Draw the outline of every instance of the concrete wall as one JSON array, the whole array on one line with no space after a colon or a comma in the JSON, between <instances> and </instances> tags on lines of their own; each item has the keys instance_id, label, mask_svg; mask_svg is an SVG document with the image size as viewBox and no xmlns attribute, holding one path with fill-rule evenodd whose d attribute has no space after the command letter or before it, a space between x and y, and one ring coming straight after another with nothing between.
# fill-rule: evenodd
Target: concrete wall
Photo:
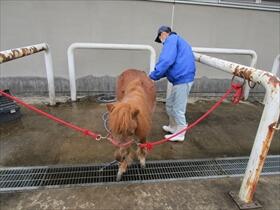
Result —
<instances>
[{"instance_id":1,"label":"concrete wall","mask_svg":"<svg viewBox=\"0 0 280 210\"><path fill-rule=\"evenodd\" d=\"M173 4L169 3L142 1L96 1L82 0L78 1L61 0L57 1L49 0L30 0L12 1L0 0L0 50L15 48L45 42L50 45L53 57L57 92L69 92L67 57L66 51L70 44L77 42L94 42L113 43L146 44L153 46L159 55L161 46L153 41L158 27L163 24L171 25L171 21ZM279 54L280 38L280 13L272 12L183 4L175 4L174 22L173 29L188 40L193 47L212 47L254 49L259 55L257 68L270 70L275 56ZM79 91L83 92L112 90L114 86L110 85L115 77L124 69L132 67L149 71L149 54L145 52L132 51L76 50L76 67ZM42 53L5 63L0 65L0 88L9 88L13 91L19 93L29 92L34 93L42 93L46 91L45 79L46 75ZM228 83L231 76L222 72L198 64L197 81L192 91L210 93L223 92ZM250 60L249 56L218 56L226 59L249 65ZM165 90L164 82L162 82L158 90Z\"/></svg>"}]
</instances>

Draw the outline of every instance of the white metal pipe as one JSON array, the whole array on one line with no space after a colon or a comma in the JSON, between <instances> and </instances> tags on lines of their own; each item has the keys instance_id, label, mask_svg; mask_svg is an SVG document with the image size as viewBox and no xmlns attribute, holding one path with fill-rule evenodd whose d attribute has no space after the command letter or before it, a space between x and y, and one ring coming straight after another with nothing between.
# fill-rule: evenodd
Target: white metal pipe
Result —
<instances>
[{"instance_id":1,"label":"white metal pipe","mask_svg":"<svg viewBox=\"0 0 280 210\"><path fill-rule=\"evenodd\" d=\"M119 44L99 43L72 43L68 48L67 53L68 57L69 77L70 84L71 98L72 101L76 101L76 84L75 69L74 54L74 50L77 49L102 49L121 50L148 50L150 53L150 71L152 71L153 70L155 65L156 55L155 51L153 47L149 45L145 45L127 44Z\"/></svg>"},{"instance_id":2,"label":"white metal pipe","mask_svg":"<svg viewBox=\"0 0 280 210\"><path fill-rule=\"evenodd\" d=\"M273 74L277 76L278 76L279 73L280 75L279 69L280 71L280 54L279 54L275 57L272 69L272 74Z\"/></svg>"},{"instance_id":3,"label":"white metal pipe","mask_svg":"<svg viewBox=\"0 0 280 210\"><path fill-rule=\"evenodd\" d=\"M280 58L280 54L276 56L274 60L271 73L275 75L276 76L278 76L280 67L280 60L279 62ZM262 103L265 104L267 99L267 96L266 93Z\"/></svg>"},{"instance_id":4,"label":"white metal pipe","mask_svg":"<svg viewBox=\"0 0 280 210\"><path fill-rule=\"evenodd\" d=\"M245 85L243 89L243 94L244 100L247 100L249 96L250 89L251 89L247 80L246 81ZM257 59L257 55L255 51L252 51L252 54L250 54L252 58L250 65L250 67L254 67L254 68L256 67Z\"/></svg>"},{"instance_id":5,"label":"white metal pipe","mask_svg":"<svg viewBox=\"0 0 280 210\"><path fill-rule=\"evenodd\" d=\"M49 95L50 103L50 105L55 105L55 92L54 79L53 66L51 53L49 48L47 44L45 43L29 46L3 51L0 52L0 64L6 62L14 60L18 58L19 58L31 55L39 52L44 51L45 62L47 78Z\"/></svg>"},{"instance_id":6,"label":"white metal pipe","mask_svg":"<svg viewBox=\"0 0 280 210\"><path fill-rule=\"evenodd\" d=\"M194 47L191 49L195 52L204 53L210 53L227 54L232 54L245 55L249 55L257 58L256 52L252 50L242 49L236 49L220 48L210 48L198 47Z\"/></svg>"},{"instance_id":7,"label":"white metal pipe","mask_svg":"<svg viewBox=\"0 0 280 210\"><path fill-rule=\"evenodd\" d=\"M251 60L250 67L255 67L257 62L257 53L253 50L239 49L235 49L217 48L208 48L194 47L193 50L194 52L203 53L210 53L227 54L243 55L247 55L251 56ZM243 93L244 100L247 100L249 95L250 88L247 81L246 80L246 85L244 86Z\"/></svg>"},{"instance_id":8,"label":"white metal pipe","mask_svg":"<svg viewBox=\"0 0 280 210\"><path fill-rule=\"evenodd\" d=\"M280 79L271 73L242 65L216 58L196 53L194 53L197 61L202 63L216 68L251 81L262 84L266 90L267 100L264 108L259 126L255 138L253 147L251 151L250 157L239 193L239 198L243 201L247 203L252 202L253 197L266 156L278 122L280 109Z\"/></svg>"},{"instance_id":9,"label":"white metal pipe","mask_svg":"<svg viewBox=\"0 0 280 210\"><path fill-rule=\"evenodd\" d=\"M243 55L247 55L251 56L251 60L250 67L255 67L255 66L257 62L257 54L256 52L252 50L242 49L236 49L218 48L210 48L198 47L194 47L192 48L193 52L204 53L209 53L224 54L228 54ZM248 98L250 88L247 81L243 91L243 96L245 100ZM170 95L172 87L172 83L168 82L167 87L167 97Z\"/></svg>"},{"instance_id":10,"label":"white metal pipe","mask_svg":"<svg viewBox=\"0 0 280 210\"><path fill-rule=\"evenodd\" d=\"M55 87L54 80L53 63L51 53L49 46L47 44L47 48L44 52L44 54L46 70L48 85L49 97L50 101L50 105L54 105L56 104L55 99Z\"/></svg>"}]
</instances>

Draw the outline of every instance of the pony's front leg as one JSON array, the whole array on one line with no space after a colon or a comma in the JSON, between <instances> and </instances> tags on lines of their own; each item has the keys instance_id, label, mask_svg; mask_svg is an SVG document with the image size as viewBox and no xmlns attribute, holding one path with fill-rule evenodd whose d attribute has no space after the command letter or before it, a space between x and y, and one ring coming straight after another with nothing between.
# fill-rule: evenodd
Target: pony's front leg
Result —
<instances>
[{"instance_id":1,"label":"pony's front leg","mask_svg":"<svg viewBox=\"0 0 280 210\"><path fill-rule=\"evenodd\" d=\"M124 172L125 173L127 169L127 165L128 166L126 161L125 160L121 162L120 162L118 171L117 176L116 182L117 181L118 183L121 179Z\"/></svg>"},{"instance_id":2,"label":"pony's front leg","mask_svg":"<svg viewBox=\"0 0 280 210\"><path fill-rule=\"evenodd\" d=\"M117 175L117 179L115 180L119 181L121 180L123 173L125 173L127 171L127 167L133 162L133 155L130 149L131 148L120 148L118 152L119 158L117 159L120 163L119 162L119 167Z\"/></svg>"},{"instance_id":3,"label":"pony's front leg","mask_svg":"<svg viewBox=\"0 0 280 210\"><path fill-rule=\"evenodd\" d=\"M145 168L146 157L147 153L147 149L145 148L138 147L137 150L137 156L140 162L141 167L144 168ZM142 138L144 139L140 139L140 143L146 143L146 138Z\"/></svg>"}]
</instances>

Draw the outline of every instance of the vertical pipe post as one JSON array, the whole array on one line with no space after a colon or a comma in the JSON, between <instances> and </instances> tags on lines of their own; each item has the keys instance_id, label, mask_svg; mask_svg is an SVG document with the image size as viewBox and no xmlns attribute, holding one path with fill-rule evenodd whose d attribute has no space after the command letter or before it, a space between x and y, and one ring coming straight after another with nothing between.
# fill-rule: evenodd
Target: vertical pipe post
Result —
<instances>
[{"instance_id":1,"label":"vertical pipe post","mask_svg":"<svg viewBox=\"0 0 280 210\"><path fill-rule=\"evenodd\" d=\"M243 77L244 79L259 83L265 87L266 91L267 98L259 126L256 135L253 147L251 151L250 158L246 170L239 193L239 197L242 202L248 203L252 202L253 197L259 178L261 172L269 149L270 145L272 139L279 119L280 109L280 79L271 73L231 62L200 54L195 53L195 57L197 61L202 63L216 68L230 73L236 76Z\"/></svg>"},{"instance_id":2,"label":"vertical pipe post","mask_svg":"<svg viewBox=\"0 0 280 210\"><path fill-rule=\"evenodd\" d=\"M46 70L48 85L49 97L50 101L50 105L52 106L56 104L55 99L55 87L54 80L53 65L52 58L49 46L47 45L46 44L47 48L44 54Z\"/></svg>"},{"instance_id":3,"label":"vertical pipe post","mask_svg":"<svg viewBox=\"0 0 280 210\"><path fill-rule=\"evenodd\" d=\"M279 104L280 98L279 86L280 82L279 79L274 82L275 87L266 86L266 90L267 98L261 119L255 139L253 147L251 151L250 157L243 180L239 193L239 198L246 203L252 202L254 193L255 193L257 184L269 149L272 140L277 124L279 117L279 112L280 108ZM264 76L268 78L274 78L270 75Z\"/></svg>"},{"instance_id":4,"label":"vertical pipe post","mask_svg":"<svg viewBox=\"0 0 280 210\"><path fill-rule=\"evenodd\" d=\"M243 94L244 100L247 100L249 96L250 89L248 81L246 79L245 85L243 89ZM255 68L257 61L257 56L256 52L252 51L252 53L250 54L252 58L250 65L250 67L251 67Z\"/></svg>"},{"instance_id":5,"label":"vertical pipe post","mask_svg":"<svg viewBox=\"0 0 280 210\"><path fill-rule=\"evenodd\" d=\"M70 89L71 99L72 101L76 101L77 96L75 95L77 94L76 87L76 83L75 68L74 53L75 45L72 44L68 49L67 51L68 59L68 67L69 75Z\"/></svg>"}]
</instances>

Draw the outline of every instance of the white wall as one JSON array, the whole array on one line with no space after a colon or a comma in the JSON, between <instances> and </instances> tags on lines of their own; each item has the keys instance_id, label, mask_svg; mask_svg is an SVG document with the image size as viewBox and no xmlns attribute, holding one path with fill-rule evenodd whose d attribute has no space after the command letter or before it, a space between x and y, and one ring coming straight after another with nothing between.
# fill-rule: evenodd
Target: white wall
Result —
<instances>
[{"instance_id":1,"label":"white wall","mask_svg":"<svg viewBox=\"0 0 280 210\"><path fill-rule=\"evenodd\" d=\"M24 46L45 42L50 45L52 52L55 72L55 76L68 79L67 49L72 42L94 42L140 44L152 45L159 55L161 45L154 42L157 28L163 24L171 25L172 8L173 4L169 3L142 1L120 1L58 0L46 0L42 1L36 0L0 0L0 50L4 50ZM279 54L280 20L280 12L271 12L243 9L239 9L183 4L175 4L174 23L174 30L187 39L190 44L195 47L211 47L232 48L253 49L259 54L257 67L266 70L271 70L274 57ZM106 75L116 76L124 69L131 67L149 71L149 54L144 52L135 52L92 50L77 50L76 54L77 78L89 75L99 76ZM22 76L26 78L33 77L45 77L44 59L42 55L38 54L6 63L0 65L0 78ZM204 76L211 78L231 78L225 73L198 65L198 71L197 78ZM249 57L227 56L221 56L227 59L249 65Z\"/></svg>"}]
</instances>

